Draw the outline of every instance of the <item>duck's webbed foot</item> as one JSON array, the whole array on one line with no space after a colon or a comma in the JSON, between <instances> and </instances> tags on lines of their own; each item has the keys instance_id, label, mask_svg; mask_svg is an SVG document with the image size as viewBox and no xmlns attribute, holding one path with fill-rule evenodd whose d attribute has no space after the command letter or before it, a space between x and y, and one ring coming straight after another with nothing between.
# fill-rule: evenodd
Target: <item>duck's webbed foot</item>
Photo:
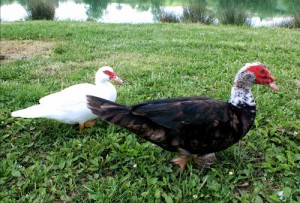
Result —
<instances>
[{"instance_id":1,"label":"duck's webbed foot","mask_svg":"<svg viewBox=\"0 0 300 203\"><path fill-rule=\"evenodd\" d=\"M210 168L210 167L216 159L215 153L209 153L211 154L207 154L202 156L195 155L193 158L195 162L202 166L206 168Z\"/></svg>"},{"instance_id":2,"label":"duck's webbed foot","mask_svg":"<svg viewBox=\"0 0 300 203\"><path fill-rule=\"evenodd\" d=\"M215 153L212 153L201 156L195 154L191 154L188 151L181 148L178 149L180 156L172 160L173 163L178 165L181 173L182 172L183 172L189 160L194 159L192 160L201 166L202 166L206 168L210 168L210 167L216 159Z\"/></svg>"},{"instance_id":3,"label":"duck's webbed foot","mask_svg":"<svg viewBox=\"0 0 300 203\"><path fill-rule=\"evenodd\" d=\"M172 161L173 163L178 165L179 167L180 172L184 172L183 171L185 168L188 161L188 158L187 157L179 156L181 157L174 158Z\"/></svg>"},{"instance_id":4,"label":"duck's webbed foot","mask_svg":"<svg viewBox=\"0 0 300 203\"><path fill-rule=\"evenodd\" d=\"M186 165L189 160L191 156L191 154L187 151L181 148L178 149L180 150L178 150L180 154L180 156L176 158L172 159L172 161L173 163L178 165L179 167L180 172L183 172L184 168L185 170Z\"/></svg>"},{"instance_id":5,"label":"duck's webbed foot","mask_svg":"<svg viewBox=\"0 0 300 203\"><path fill-rule=\"evenodd\" d=\"M91 127L95 125L96 121L97 120L92 120L88 121L84 123L84 127Z\"/></svg>"},{"instance_id":6,"label":"duck's webbed foot","mask_svg":"<svg viewBox=\"0 0 300 203\"><path fill-rule=\"evenodd\" d=\"M79 131L82 133L85 127L91 127L95 125L96 121L97 120L91 120L89 121L88 121L84 123L79 123Z\"/></svg>"}]
</instances>

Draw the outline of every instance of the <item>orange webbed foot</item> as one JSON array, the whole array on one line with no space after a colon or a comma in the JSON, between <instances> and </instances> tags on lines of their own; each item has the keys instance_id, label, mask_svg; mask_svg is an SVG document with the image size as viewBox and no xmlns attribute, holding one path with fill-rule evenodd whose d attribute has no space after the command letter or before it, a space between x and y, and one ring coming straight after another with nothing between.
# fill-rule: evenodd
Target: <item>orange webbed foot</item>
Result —
<instances>
[{"instance_id":1,"label":"orange webbed foot","mask_svg":"<svg viewBox=\"0 0 300 203\"><path fill-rule=\"evenodd\" d=\"M175 158L172 160L173 163L178 165L179 167L180 172L183 172L185 168L188 161L188 157L184 157L183 156Z\"/></svg>"},{"instance_id":2,"label":"orange webbed foot","mask_svg":"<svg viewBox=\"0 0 300 203\"><path fill-rule=\"evenodd\" d=\"M189 161L191 157L190 153L187 150L180 148L179 147L178 152L179 152L181 156L178 157L173 159L172 161L173 163L178 165L179 167L180 172L183 172L186 166L188 161Z\"/></svg>"},{"instance_id":3,"label":"orange webbed foot","mask_svg":"<svg viewBox=\"0 0 300 203\"><path fill-rule=\"evenodd\" d=\"M95 125L96 121L97 120L93 120L83 123L79 123L79 131L82 133L85 127L91 127Z\"/></svg>"},{"instance_id":4,"label":"orange webbed foot","mask_svg":"<svg viewBox=\"0 0 300 203\"><path fill-rule=\"evenodd\" d=\"M96 121L97 120L92 120L84 123L84 127L91 127L95 125Z\"/></svg>"}]
</instances>

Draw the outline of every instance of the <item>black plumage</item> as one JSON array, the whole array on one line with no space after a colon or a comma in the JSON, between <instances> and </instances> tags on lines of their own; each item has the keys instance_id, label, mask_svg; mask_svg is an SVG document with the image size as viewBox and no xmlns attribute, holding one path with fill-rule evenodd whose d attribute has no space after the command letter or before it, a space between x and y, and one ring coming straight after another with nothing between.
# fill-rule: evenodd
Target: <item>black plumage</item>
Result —
<instances>
[{"instance_id":1,"label":"black plumage","mask_svg":"<svg viewBox=\"0 0 300 203\"><path fill-rule=\"evenodd\" d=\"M195 154L203 155L208 153L220 151L227 148L244 136L252 124L255 113L248 114L244 114L244 109L251 108L250 106L240 109L228 103L219 102L205 97L191 97L155 100L145 102L135 105L126 107L97 97L88 96L89 107L94 113L104 120L109 122L126 128L169 151L177 151L178 148L188 149L190 153ZM243 123L243 120L251 120L252 122Z\"/></svg>"},{"instance_id":2,"label":"black plumage","mask_svg":"<svg viewBox=\"0 0 300 203\"><path fill-rule=\"evenodd\" d=\"M255 116L255 105L244 100L250 100L254 102L250 90L250 97L247 86L243 85L241 93L235 94L239 96L233 96L233 93L241 88L233 87L232 98L227 102L220 102L207 97L188 97L153 100L144 102L131 106L126 106L93 96L88 96L88 106L92 112L102 119L119 126L126 128L134 133L166 150L180 153L182 156L172 161L179 165L181 170L183 170L188 159L192 157L199 163L206 165L211 165L210 159L214 156L209 156L208 160L203 159L204 155L214 153L226 149L240 140L249 130L253 123ZM253 78L245 77L255 83ZM255 75L252 71L246 74ZM267 83L274 85L272 80Z\"/></svg>"}]
</instances>

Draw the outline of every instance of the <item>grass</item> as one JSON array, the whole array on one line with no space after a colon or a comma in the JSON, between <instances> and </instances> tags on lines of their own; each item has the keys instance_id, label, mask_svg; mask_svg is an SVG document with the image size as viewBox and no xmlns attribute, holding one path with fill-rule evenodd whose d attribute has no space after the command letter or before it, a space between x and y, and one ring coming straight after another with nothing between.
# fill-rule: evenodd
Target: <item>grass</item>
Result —
<instances>
[{"instance_id":1,"label":"grass","mask_svg":"<svg viewBox=\"0 0 300 203\"><path fill-rule=\"evenodd\" d=\"M300 63L300 31L283 28L255 28L230 26L207 26L196 24L159 24L129 25L103 24L92 22L66 22L37 21L29 22L1 23L1 46L8 41L15 42L8 52L4 53L6 60L1 60L0 81L0 202L174 202L300 202L300 183L300 139L299 135L300 117L299 71ZM98 67L105 65L113 66L118 75L125 81L123 85L117 85L119 103L132 104L150 99L197 95L202 95L225 101L229 98L231 87L235 75L245 62L261 61L271 70L281 91L275 92L263 86L257 86L253 88L258 110L255 124L247 135L239 143L224 151L217 154L218 159L211 169L205 169L190 163L182 175L170 161L176 154L165 151L123 129L98 121L95 127L87 129L81 134L76 127L45 119L16 119L9 116L11 112L37 103L40 97L74 84L93 81L94 74ZM39 46L46 47L34 53L20 52L17 45L30 41L37 43L27 43L28 49L33 50ZM23 53L13 58L6 56L13 52ZM283 200L279 199L278 192L283 191Z\"/></svg>"}]
</instances>

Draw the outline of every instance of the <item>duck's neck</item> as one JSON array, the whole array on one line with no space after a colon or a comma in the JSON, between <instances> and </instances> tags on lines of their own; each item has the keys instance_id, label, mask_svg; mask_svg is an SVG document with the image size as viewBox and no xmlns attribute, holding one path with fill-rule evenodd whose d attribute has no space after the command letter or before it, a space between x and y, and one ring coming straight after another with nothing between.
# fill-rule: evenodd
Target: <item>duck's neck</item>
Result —
<instances>
[{"instance_id":1,"label":"duck's neck","mask_svg":"<svg viewBox=\"0 0 300 203\"><path fill-rule=\"evenodd\" d=\"M101 81L97 80L99 81L95 81L95 85L98 87L105 86L107 85L108 81Z\"/></svg>"},{"instance_id":2,"label":"duck's neck","mask_svg":"<svg viewBox=\"0 0 300 203\"><path fill-rule=\"evenodd\" d=\"M254 107L255 109L255 103L254 98L251 91L251 86L247 86L236 81L235 82L235 83L233 87L232 86L231 96L228 102L234 106L240 108L248 106L249 107Z\"/></svg>"},{"instance_id":3,"label":"duck's neck","mask_svg":"<svg viewBox=\"0 0 300 203\"><path fill-rule=\"evenodd\" d=\"M242 132L241 137L245 135L253 124L255 118L256 112L256 107L255 103L254 98L251 92L251 87L240 86L235 83L235 84L232 88L230 100L229 98L228 102L231 106L232 105L235 112L239 112L239 115L242 122Z\"/></svg>"}]
</instances>

